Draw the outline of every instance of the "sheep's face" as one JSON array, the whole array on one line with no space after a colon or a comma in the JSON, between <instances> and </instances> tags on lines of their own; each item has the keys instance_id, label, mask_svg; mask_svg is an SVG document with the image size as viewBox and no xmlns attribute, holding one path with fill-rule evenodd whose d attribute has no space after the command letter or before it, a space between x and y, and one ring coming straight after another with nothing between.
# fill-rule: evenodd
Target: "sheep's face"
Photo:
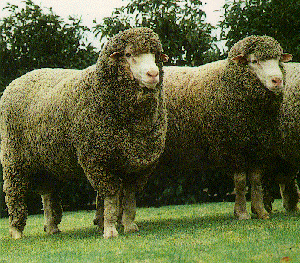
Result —
<instances>
[{"instance_id":1,"label":"sheep's face","mask_svg":"<svg viewBox=\"0 0 300 263\"><path fill-rule=\"evenodd\" d=\"M159 82L160 75L159 74L159 69L155 62L156 61L155 54L148 53L136 55L134 55L130 52L125 52L125 58L127 62L128 63L133 76L138 82L141 87L145 87L149 89L154 89L155 87Z\"/></svg>"},{"instance_id":2,"label":"sheep's face","mask_svg":"<svg viewBox=\"0 0 300 263\"><path fill-rule=\"evenodd\" d=\"M132 79L136 79L141 87L145 87L151 90L155 89L156 85L159 83L160 79L159 69L156 63L156 55L152 53L135 54L129 46L125 50L124 54L115 53L110 56L113 58L117 56L123 55L126 62L128 66L130 73ZM164 62L168 59L166 55L161 55Z\"/></svg>"},{"instance_id":3,"label":"sheep's face","mask_svg":"<svg viewBox=\"0 0 300 263\"><path fill-rule=\"evenodd\" d=\"M239 56L232 59L235 61L241 62L247 64L250 70L253 74L257 76L257 77L265 87L272 91L276 93L281 93L283 86L283 75L282 71L280 67L280 62L287 62L293 57L289 54L284 54L280 57L262 60L257 58L254 54L250 54L246 56Z\"/></svg>"}]
</instances>

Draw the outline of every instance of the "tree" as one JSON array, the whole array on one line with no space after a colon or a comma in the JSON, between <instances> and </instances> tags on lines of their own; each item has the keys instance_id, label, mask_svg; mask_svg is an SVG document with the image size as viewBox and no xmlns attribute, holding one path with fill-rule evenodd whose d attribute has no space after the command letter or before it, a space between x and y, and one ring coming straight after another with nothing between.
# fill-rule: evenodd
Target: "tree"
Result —
<instances>
[{"instance_id":1,"label":"tree","mask_svg":"<svg viewBox=\"0 0 300 263\"><path fill-rule=\"evenodd\" d=\"M293 53L293 60L300 61L300 19L299 21L300 13L300 1L296 0L287 0L283 1L279 0L249 0L243 1L239 0L228 3L224 6L224 19L221 24L223 31L223 38L227 40L226 46L229 48L237 41L247 36L256 34L259 35L268 35L273 37L280 42L285 52Z\"/></svg>"},{"instance_id":2,"label":"tree","mask_svg":"<svg viewBox=\"0 0 300 263\"><path fill-rule=\"evenodd\" d=\"M61 18L53 13L52 8L45 12L39 6L34 4L31 0L26 0L25 7L21 8L15 5L8 4L5 8L9 11L9 15L0 21L0 59L1 63L0 72L0 88L2 91L9 82L23 74L34 69L45 67L76 68L81 69L93 64L97 58L94 48L90 43L86 44L86 34L90 30L86 27L81 25L81 20L70 17L68 23L64 22Z\"/></svg>"},{"instance_id":3,"label":"tree","mask_svg":"<svg viewBox=\"0 0 300 263\"><path fill-rule=\"evenodd\" d=\"M202 2L198 0L177 1L175 0L131 0L127 6L115 9L111 17L104 18L102 23L95 26L95 30L96 34L101 34L101 40L111 36L122 30L132 27L141 26L150 27L159 35L163 45L164 51L169 55L171 64L183 65L181 64L197 66L209 61L218 59L219 51L213 44L214 39L210 36L212 28L210 24L204 22L205 14L201 8Z\"/></svg>"}]
</instances>

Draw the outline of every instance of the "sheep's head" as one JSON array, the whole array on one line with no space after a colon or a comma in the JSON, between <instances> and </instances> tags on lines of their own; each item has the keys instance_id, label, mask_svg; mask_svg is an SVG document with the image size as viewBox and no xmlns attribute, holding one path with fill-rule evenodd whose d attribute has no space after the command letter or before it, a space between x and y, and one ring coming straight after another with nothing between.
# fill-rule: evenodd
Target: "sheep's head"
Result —
<instances>
[{"instance_id":1,"label":"sheep's head","mask_svg":"<svg viewBox=\"0 0 300 263\"><path fill-rule=\"evenodd\" d=\"M281 93L283 86L283 73L280 66L280 62L287 62L292 59L292 55L284 53L282 48L278 42L274 38L267 36L251 36L243 39L235 44L231 49L229 53L228 58L232 61L242 66L248 66L249 70L258 78L265 87L272 91L276 93Z\"/></svg>"},{"instance_id":2,"label":"sheep's head","mask_svg":"<svg viewBox=\"0 0 300 263\"><path fill-rule=\"evenodd\" d=\"M148 28L134 28L124 31L111 38L105 48L105 53L109 58L111 64L117 65L118 69L118 76L120 80L125 79L130 79L138 82L140 87L150 89L150 90L154 89L159 82L161 82L161 73L162 62L167 61L168 57L162 53L162 46L160 41L158 35Z\"/></svg>"},{"instance_id":3,"label":"sheep's head","mask_svg":"<svg viewBox=\"0 0 300 263\"><path fill-rule=\"evenodd\" d=\"M97 71L101 87L107 87L108 93L112 99L113 110L123 124L134 120L136 126L147 123L147 129L150 129L160 115L159 111L164 107L164 101L162 81L163 81L163 62L167 60L167 56L163 54L162 44L157 34L148 28L132 28L119 33L110 39L101 52L97 64Z\"/></svg>"}]
</instances>

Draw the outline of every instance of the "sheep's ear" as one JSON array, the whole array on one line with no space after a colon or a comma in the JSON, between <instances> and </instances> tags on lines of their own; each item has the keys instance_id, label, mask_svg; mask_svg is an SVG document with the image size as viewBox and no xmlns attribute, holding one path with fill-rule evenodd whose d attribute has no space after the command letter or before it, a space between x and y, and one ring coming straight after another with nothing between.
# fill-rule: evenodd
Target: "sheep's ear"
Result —
<instances>
[{"instance_id":1,"label":"sheep's ear","mask_svg":"<svg viewBox=\"0 0 300 263\"><path fill-rule=\"evenodd\" d=\"M237 63L247 64L246 63L248 62L245 56L241 54L239 55L238 55L230 59L234 62Z\"/></svg>"},{"instance_id":2,"label":"sheep's ear","mask_svg":"<svg viewBox=\"0 0 300 263\"><path fill-rule=\"evenodd\" d=\"M110 58L114 59L114 60L119 58L121 55L121 53L119 52L115 52L111 54L110 57Z\"/></svg>"},{"instance_id":3,"label":"sheep's ear","mask_svg":"<svg viewBox=\"0 0 300 263\"><path fill-rule=\"evenodd\" d=\"M161 54L163 62L168 62L169 58L168 55L164 54Z\"/></svg>"},{"instance_id":4,"label":"sheep's ear","mask_svg":"<svg viewBox=\"0 0 300 263\"><path fill-rule=\"evenodd\" d=\"M285 53L281 55L280 61L283 62L287 62L291 61L293 56L292 55L292 54Z\"/></svg>"}]
</instances>

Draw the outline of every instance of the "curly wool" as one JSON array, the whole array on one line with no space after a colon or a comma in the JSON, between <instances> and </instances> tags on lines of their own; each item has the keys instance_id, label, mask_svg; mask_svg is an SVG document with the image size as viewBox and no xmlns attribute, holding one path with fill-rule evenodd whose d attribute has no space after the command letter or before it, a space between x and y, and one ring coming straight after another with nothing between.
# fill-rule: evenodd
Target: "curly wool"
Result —
<instances>
[{"instance_id":1,"label":"curly wool","mask_svg":"<svg viewBox=\"0 0 300 263\"><path fill-rule=\"evenodd\" d=\"M239 55L243 55L246 56L250 54L254 54L256 58L256 59L263 60L269 59L276 58L280 57L283 53L283 50L279 42L273 38L268 36L251 36L243 39L237 42L230 50L228 54L228 58L230 59L235 57Z\"/></svg>"},{"instance_id":2,"label":"curly wool","mask_svg":"<svg viewBox=\"0 0 300 263\"><path fill-rule=\"evenodd\" d=\"M282 139L280 146L280 152L282 157L287 161L298 167L300 163L300 151L299 153L300 145L299 139L300 131L300 91L299 89L300 85L300 63L293 63L284 63L283 66L286 73L286 84L284 88L283 94L283 100L282 105L279 116L281 137Z\"/></svg>"},{"instance_id":3,"label":"curly wool","mask_svg":"<svg viewBox=\"0 0 300 263\"><path fill-rule=\"evenodd\" d=\"M276 146L278 135L278 119L279 111L282 100L282 94L276 94L265 88L247 66L238 64L229 59L194 68L165 67L165 74L164 83L166 90L169 121L165 151L161 159L162 163L176 163L177 167L184 167L200 169L223 168L231 172L238 172L243 171L266 160ZM235 45L230 52L230 57L238 54L237 50L250 53L247 48L251 42L251 50L263 49L266 54L272 54L274 48L276 52L282 48L270 44L268 37L265 46L254 36L254 43L250 38Z\"/></svg>"},{"instance_id":4,"label":"curly wool","mask_svg":"<svg viewBox=\"0 0 300 263\"><path fill-rule=\"evenodd\" d=\"M274 189L274 186L269 186L274 184L274 182L286 186L281 191L284 206L286 210L294 212L297 211L297 205L300 196L296 178L300 167L300 143L299 139L300 135L300 73L300 63L288 62L290 63L283 63L283 68L285 72L285 84L283 92L283 99L279 115L279 125L280 135L278 138L278 155L273 158L270 166L266 168L264 179L264 201L270 211L271 211L272 207L271 203L275 200L270 192L270 189Z\"/></svg>"},{"instance_id":5,"label":"curly wool","mask_svg":"<svg viewBox=\"0 0 300 263\"><path fill-rule=\"evenodd\" d=\"M137 28L122 32L109 40L99 56L97 64L81 71L77 70L57 69L42 69L33 71L13 81L6 89L1 99L0 104L1 161L4 168L4 191L12 198L7 198L7 203L13 226L22 230L25 224L26 212L26 205L22 201L25 196L18 196L14 200L14 182L21 182L23 193L27 191L26 182L34 183L39 191L46 192L57 186L49 181L68 180L72 177L86 175L92 185L100 194L105 196L115 194L119 189L121 182L127 183L138 190L144 186L150 171L157 161L164 148L167 120L164 95L162 84L163 73L162 68L162 62L158 56L158 66L160 70L160 82L152 92L145 90L133 78L126 62L122 57L116 59L110 58L111 53L118 52L124 53L124 48L129 46L137 52L143 53L149 51L159 55L162 51L162 46L156 33L146 28ZM16 202L22 211L17 215L13 207Z\"/></svg>"}]
</instances>

